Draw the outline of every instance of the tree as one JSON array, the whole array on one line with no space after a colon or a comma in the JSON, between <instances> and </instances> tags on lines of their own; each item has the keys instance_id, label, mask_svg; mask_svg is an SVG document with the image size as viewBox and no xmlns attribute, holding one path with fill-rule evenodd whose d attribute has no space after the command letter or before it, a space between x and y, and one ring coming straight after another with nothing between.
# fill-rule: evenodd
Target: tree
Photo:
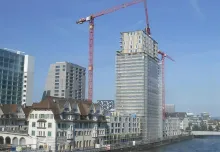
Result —
<instances>
[{"instance_id":1,"label":"tree","mask_svg":"<svg viewBox=\"0 0 220 152\"><path fill-rule=\"evenodd\" d=\"M198 125L193 125L192 130L195 131L199 131L200 129Z\"/></svg>"},{"instance_id":2,"label":"tree","mask_svg":"<svg viewBox=\"0 0 220 152\"><path fill-rule=\"evenodd\" d=\"M213 131L214 130L212 126L210 124L208 128L209 131Z\"/></svg>"},{"instance_id":3,"label":"tree","mask_svg":"<svg viewBox=\"0 0 220 152\"><path fill-rule=\"evenodd\" d=\"M190 127L186 127L186 131L190 131L192 129Z\"/></svg>"},{"instance_id":4,"label":"tree","mask_svg":"<svg viewBox=\"0 0 220 152\"><path fill-rule=\"evenodd\" d=\"M202 122L200 123L201 131L207 131L207 127L206 123Z\"/></svg>"},{"instance_id":5,"label":"tree","mask_svg":"<svg viewBox=\"0 0 220 152\"><path fill-rule=\"evenodd\" d=\"M220 130L219 125L216 125L215 129L217 130L215 131L219 131Z\"/></svg>"}]
</instances>

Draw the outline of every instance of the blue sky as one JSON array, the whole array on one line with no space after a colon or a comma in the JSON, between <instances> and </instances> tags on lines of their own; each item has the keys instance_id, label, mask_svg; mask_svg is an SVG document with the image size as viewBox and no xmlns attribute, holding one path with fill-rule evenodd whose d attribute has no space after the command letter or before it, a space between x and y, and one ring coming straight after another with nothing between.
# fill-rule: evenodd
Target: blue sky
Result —
<instances>
[{"instance_id":1,"label":"blue sky","mask_svg":"<svg viewBox=\"0 0 220 152\"><path fill-rule=\"evenodd\" d=\"M218 58L220 55L220 26L219 9L220 1L194 0L148 0L149 17L152 35L152 37L158 41L160 49L174 58L177 62L166 61L166 102L176 104L177 111L191 111L197 113L204 111L208 111L215 116L220 115L219 109L220 105L219 99L220 89L219 70L220 62ZM0 47L5 48L18 49L36 57L34 96L34 101L40 101L45 83L49 65L57 61L69 61L87 67L88 63L88 24L76 25L75 21L80 18L107 8L129 1L130 0L68 0L64 1L52 0L25 0L21 1L7 0L0 0L0 28L1 32L0 41ZM115 51L119 49L120 32L145 28L145 18L143 4L138 4L119 11L96 19L95 26L94 91L94 99L114 99L115 93Z\"/></svg>"}]
</instances>

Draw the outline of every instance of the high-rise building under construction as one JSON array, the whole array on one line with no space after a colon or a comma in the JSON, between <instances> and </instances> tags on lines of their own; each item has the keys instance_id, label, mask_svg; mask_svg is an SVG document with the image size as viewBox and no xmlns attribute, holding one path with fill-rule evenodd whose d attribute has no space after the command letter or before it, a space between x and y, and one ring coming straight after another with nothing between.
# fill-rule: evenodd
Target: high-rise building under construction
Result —
<instances>
[{"instance_id":1,"label":"high-rise building under construction","mask_svg":"<svg viewBox=\"0 0 220 152\"><path fill-rule=\"evenodd\" d=\"M122 32L121 35L121 50L117 51L116 60L116 109L121 113L131 113L143 118L142 123L142 138L150 142L162 138L162 107L160 83L159 79L160 75L160 69L158 57L158 45L156 41L146 34L146 31L138 30L140 31Z\"/></svg>"}]
</instances>

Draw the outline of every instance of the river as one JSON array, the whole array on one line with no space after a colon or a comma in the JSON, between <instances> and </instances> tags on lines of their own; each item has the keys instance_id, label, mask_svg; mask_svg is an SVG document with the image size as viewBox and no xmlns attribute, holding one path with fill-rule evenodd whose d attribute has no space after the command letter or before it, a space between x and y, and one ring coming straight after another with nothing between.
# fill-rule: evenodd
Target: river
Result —
<instances>
[{"instance_id":1,"label":"river","mask_svg":"<svg viewBox=\"0 0 220 152\"><path fill-rule=\"evenodd\" d=\"M141 152L220 152L220 136L207 136L209 137L199 138L195 138L191 140L184 141L177 143L169 145L168 145L161 147L149 150L144 150Z\"/></svg>"}]
</instances>

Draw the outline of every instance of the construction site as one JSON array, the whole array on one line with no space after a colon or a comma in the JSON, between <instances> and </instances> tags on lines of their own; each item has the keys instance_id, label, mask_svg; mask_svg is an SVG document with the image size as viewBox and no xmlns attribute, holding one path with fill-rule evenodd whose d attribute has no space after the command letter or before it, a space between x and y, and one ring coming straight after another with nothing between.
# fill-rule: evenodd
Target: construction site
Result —
<instances>
[{"instance_id":1,"label":"construction site","mask_svg":"<svg viewBox=\"0 0 220 152\"><path fill-rule=\"evenodd\" d=\"M89 28L88 49L88 99L85 101L85 91L85 78L85 68L64 62L60 62L51 66L49 74L47 93L50 88L57 89L50 95L44 96L40 102L28 107L29 111L24 120L28 125L26 132L21 138L19 144L17 139L12 132L10 139L8 136L8 130L2 129L2 134L0 142L3 145L2 150L17 149L18 148L23 149L17 145L22 144L24 150L33 149L37 151L43 149L50 151L90 151L123 150L121 151L135 150L142 148L146 149L161 145L168 144L181 139L188 139L188 136L184 136L176 133L169 137L164 136L165 108L165 59L174 60L164 52L160 50L158 42L152 37L150 25L148 17L148 9L147 0L131 0L130 2L120 4L96 13L92 13L76 21L78 25L87 23ZM119 45L121 49L115 50L115 102L111 109L104 110L100 103L95 103L93 95L94 87L94 56L95 48L94 44L95 36L95 27L96 19L112 13L119 13L125 9L136 5L143 5L143 10L146 25L141 29L122 31L118 34L120 37ZM76 94L75 96L71 95L72 98L64 96L65 89L72 93ZM23 104L24 107L17 107L16 113L27 109L26 104ZM77 89L72 89L73 92L67 90L73 86L79 86L80 93L77 93ZM73 73L73 69L79 69L79 74L84 76L77 79L77 72ZM83 89L81 83L75 84L72 81L83 81ZM62 92L62 97L58 97L58 92ZM80 99L77 98L77 94L80 94ZM7 118L11 118L11 112ZM61 83L63 88L59 87ZM63 78L67 79L64 82ZM49 131L45 130L47 127ZM65 87L62 83L66 84Z\"/></svg>"},{"instance_id":2,"label":"construction site","mask_svg":"<svg viewBox=\"0 0 220 152\"><path fill-rule=\"evenodd\" d=\"M141 118L141 133L138 138L147 143L151 143L161 141L163 140L163 121L165 117L165 58L175 61L165 53L159 50L158 43L151 36L151 32L148 17L147 0L134 0L99 12L80 19L75 23L82 24L88 21L89 29L89 53L88 76L88 99L91 103L93 100L93 71L95 67L93 66L94 46L95 19L108 14L115 13L119 10L139 4L143 5L143 9L145 14L146 26L141 30L121 32L120 43L120 50L116 52L116 83L115 81L116 89L116 111L122 115L135 114L136 116Z\"/></svg>"}]
</instances>

